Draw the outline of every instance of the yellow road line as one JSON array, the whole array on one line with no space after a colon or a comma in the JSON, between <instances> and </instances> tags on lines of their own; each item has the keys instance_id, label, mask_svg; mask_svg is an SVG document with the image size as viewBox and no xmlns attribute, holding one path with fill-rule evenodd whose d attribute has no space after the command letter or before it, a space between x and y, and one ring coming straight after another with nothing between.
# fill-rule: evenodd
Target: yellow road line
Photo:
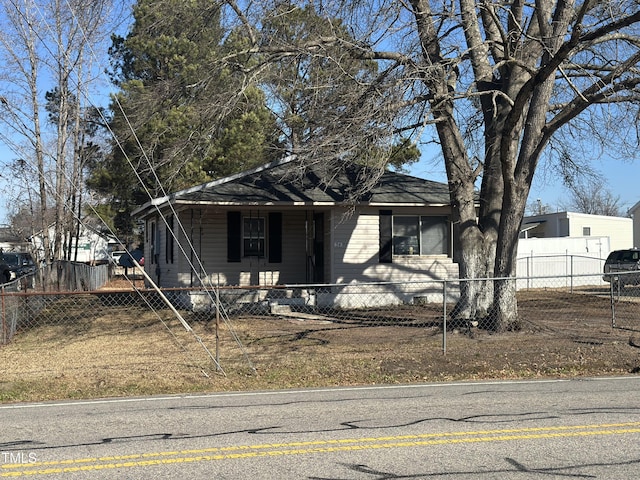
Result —
<instances>
[{"instance_id":1,"label":"yellow road line","mask_svg":"<svg viewBox=\"0 0 640 480\"><path fill-rule=\"evenodd\" d=\"M393 436L337 439L206 448L200 449L155 452L118 456L110 456L27 463L17 463L0 465L0 477L10 477L55 474L123 468L141 467L220 460L336 452L440 445L557 438L631 434L640 433L640 422L620 423L510 429L433 433Z\"/></svg>"}]
</instances>

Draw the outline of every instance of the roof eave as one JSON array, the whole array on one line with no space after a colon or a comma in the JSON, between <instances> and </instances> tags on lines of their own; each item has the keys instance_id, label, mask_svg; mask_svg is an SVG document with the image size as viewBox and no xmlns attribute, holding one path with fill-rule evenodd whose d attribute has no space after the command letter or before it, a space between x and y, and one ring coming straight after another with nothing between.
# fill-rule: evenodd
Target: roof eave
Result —
<instances>
[{"instance_id":1,"label":"roof eave","mask_svg":"<svg viewBox=\"0 0 640 480\"><path fill-rule=\"evenodd\" d=\"M280 202L221 202L201 200L177 200L171 203L175 205L186 206L194 205L201 206L236 207L248 207L263 206L280 207L285 206L302 207L306 206L310 207L314 206L323 207L349 207L353 206L366 207L449 207L450 203L436 202L359 202L354 204L345 202L304 201Z\"/></svg>"},{"instance_id":2,"label":"roof eave","mask_svg":"<svg viewBox=\"0 0 640 480\"><path fill-rule=\"evenodd\" d=\"M241 178L245 176L254 174L291 161L296 157L292 156L288 156L267 164L261 165L250 170L244 171L189 188L178 191L166 196L152 199L136 209L132 211L131 216L136 217L146 210L154 209L158 209L163 203L166 203L182 195L196 192L217 186Z\"/></svg>"}]
</instances>

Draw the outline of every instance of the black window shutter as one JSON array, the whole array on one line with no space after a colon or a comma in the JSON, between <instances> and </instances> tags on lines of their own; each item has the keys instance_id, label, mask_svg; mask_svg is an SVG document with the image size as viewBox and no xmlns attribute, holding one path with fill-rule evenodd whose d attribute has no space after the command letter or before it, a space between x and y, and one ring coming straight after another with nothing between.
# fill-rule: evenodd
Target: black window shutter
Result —
<instances>
[{"instance_id":1,"label":"black window shutter","mask_svg":"<svg viewBox=\"0 0 640 480\"><path fill-rule=\"evenodd\" d=\"M241 232L241 212L229 211L231 212L227 212L227 262L241 262L242 233Z\"/></svg>"},{"instance_id":2,"label":"black window shutter","mask_svg":"<svg viewBox=\"0 0 640 480\"><path fill-rule=\"evenodd\" d=\"M379 210L379 263L392 263L392 210Z\"/></svg>"},{"instance_id":3,"label":"black window shutter","mask_svg":"<svg viewBox=\"0 0 640 480\"><path fill-rule=\"evenodd\" d=\"M282 263L282 213L276 212L270 212L268 218L268 261L271 263Z\"/></svg>"}]
</instances>

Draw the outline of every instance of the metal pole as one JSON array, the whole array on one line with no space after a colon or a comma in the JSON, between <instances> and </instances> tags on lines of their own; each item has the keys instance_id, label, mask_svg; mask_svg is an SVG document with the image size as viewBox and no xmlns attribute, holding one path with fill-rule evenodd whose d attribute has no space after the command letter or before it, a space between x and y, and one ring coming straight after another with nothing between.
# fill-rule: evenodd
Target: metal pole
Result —
<instances>
[{"instance_id":1,"label":"metal pole","mask_svg":"<svg viewBox=\"0 0 640 480\"><path fill-rule=\"evenodd\" d=\"M610 279L610 298L611 306L612 320L611 318L612 324L612 328L616 327L615 311L614 290L614 279L613 275Z\"/></svg>"},{"instance_id":2,"label":"metal pole","mask_svg":"<svg viewBox=\"0 0 640 480\"><path fill-rule=\"evenodd\" d=\"M442 343L443 355L446 355L446 351L447 319L447 282L445 279L443 282L443 339Z\"/></svg>"},{"instance_id":3,"label":"metal pole","mask_svg":"<svg viewBox=\"0 0 640 480\"><path fill-rule=\"evenodd\" d=\"M573 284L574 262L574 256L572 255L570 255L570 292L573 293Z\"/></svg>"},{"instance_id":4,"label":"metal pole","mask_svg":"<svg viewBox=\"0 0 640 480\"><path fill-rule=\"evenodd\" d=\"M215 333L216 349L215 353L216 361L215 360L217 370L219 371L221 370L219 354L219 335L220 313L220 307L219 290L216 286L216 294L215 298L216 310L216 326Z\"/></svg>"},{"instance_id":5,"label":"metal pole","mask_svg":"<svg viewBox=\"0 0 640 480\"><path fill-rule=\"evenodd\" d=\"M3 335L2 340L2 344L5 344L9 342L8 335L8 329L6 319L5 296L5 290L4 286L0 288L1 304L2 328Z\"/></svg>"}]
</instances>

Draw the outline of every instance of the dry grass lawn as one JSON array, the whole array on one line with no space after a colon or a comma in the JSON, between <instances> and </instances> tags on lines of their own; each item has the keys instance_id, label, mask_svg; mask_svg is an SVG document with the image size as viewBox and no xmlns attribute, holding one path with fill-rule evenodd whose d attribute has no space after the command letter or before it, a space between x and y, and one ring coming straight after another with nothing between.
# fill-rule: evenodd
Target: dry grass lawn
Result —
<instances>
[{"instance_id":1,"label":"dry grass lawn","mask_svg":"<svg viewBox=\"0 0 640 480\"><path fill-rule=\"evenodd\" d=\"M383 384L472 379L496 379L637 374L640 370L638 302L621 303L618 307L619 317L625 319L625 328L611 328L609 297L540 291L528 293L518 300L524 329L495 335L478 329L472 332L448 332L444 355L442 329L428 319L438 314L435 306L432 310L400 307L375 315L385 321L367 322L368 311L347 318L303 316L250 316L237 318L216 328L215 321L192 322L193 332L187 332L167 310L155 314L136 305L99 309L91 301L73 308L78 311L71 323L43 322L18 334L9 345L0 346L0 402L7 402L214 391L248 390L347 385Z\"/></svg>"}]
</instances>

